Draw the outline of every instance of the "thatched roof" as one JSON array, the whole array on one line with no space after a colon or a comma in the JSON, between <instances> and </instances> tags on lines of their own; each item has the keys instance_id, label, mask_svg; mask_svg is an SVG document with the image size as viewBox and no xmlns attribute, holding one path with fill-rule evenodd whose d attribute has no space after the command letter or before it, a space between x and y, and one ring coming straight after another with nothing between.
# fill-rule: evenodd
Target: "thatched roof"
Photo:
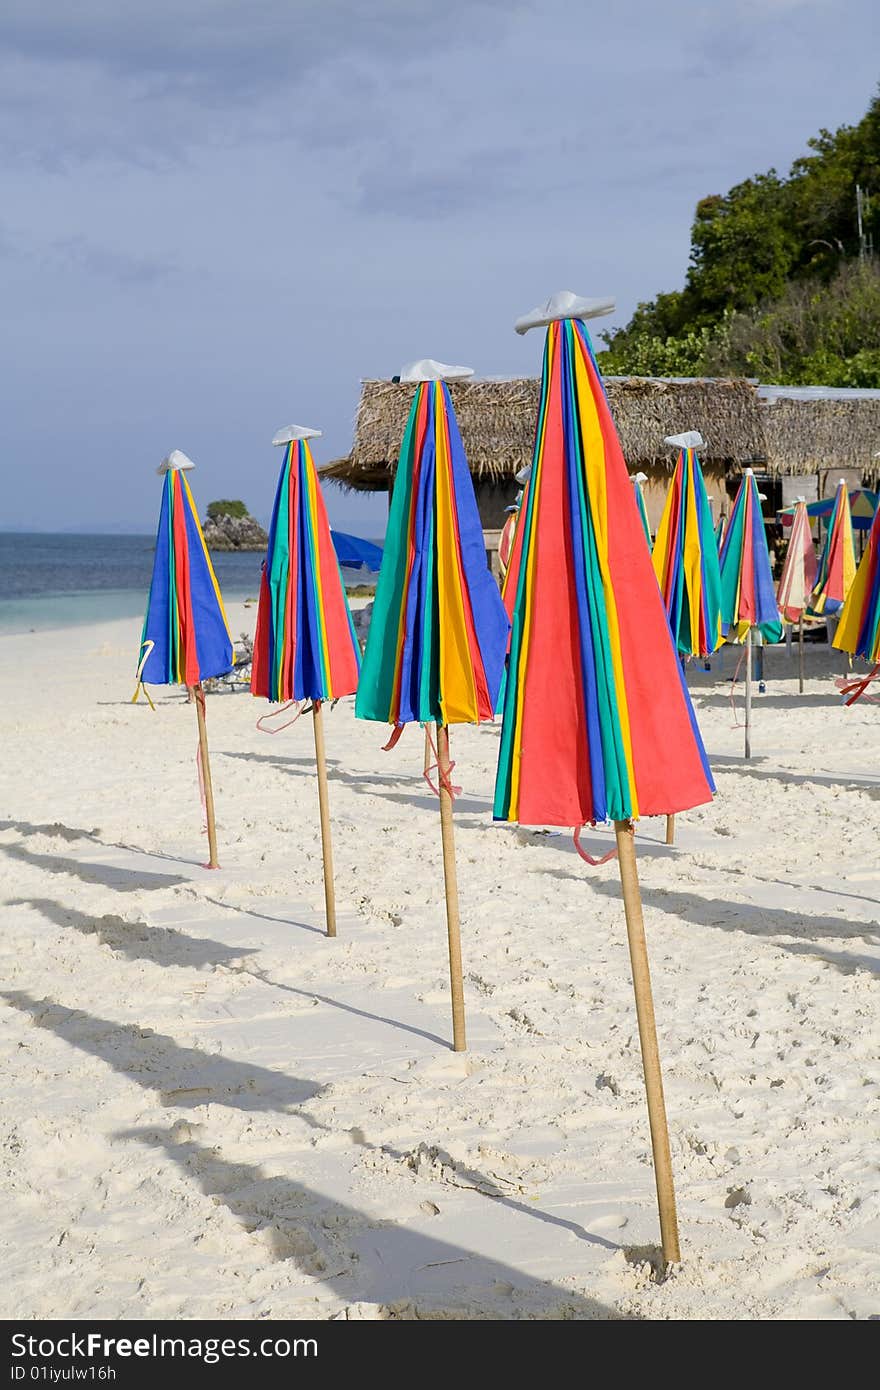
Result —
<instances>
[{"instance_id":1,"label":"thatched roof","mask_svg":"<svg viewBox=\"0 0 880 1390\"><path fill-rule=\"evenodd\" d=\"M848 391L844 389L761 387L758 391L762 409L768 472L792 475L811 475L822 471L850 468L859 472L866 481L877 477L879 460L873 457L880 447L880 391Z\"/></svg>"},{"instance_id":2,"label":"thatched roof","mask_svg":"<svg viewBox=\"0 0 880 1390\"><path fill-rule=\"evenodd\" d=\"M700 452L701 462L735 472L750 463L774 473L811 474L824 468L856 467L869 472L873 453L880 447L880 393L832 393L836 399L791 399L787 396L761 399L779 388L758 388L755 382L739 379L669 379L608 377L604 383L629 470L673 467L674 452L663 444L664 436L688 429L700 430L708 444ZM506 380L468 380L448 383L472 474L482 480L505 481L531 460L539 393L538 379L521 378ZM363 383L352 453L321 469L321 475L358 490L385 489L393 476L415 385L368 379Z\"/></svg>"}]
</instances>

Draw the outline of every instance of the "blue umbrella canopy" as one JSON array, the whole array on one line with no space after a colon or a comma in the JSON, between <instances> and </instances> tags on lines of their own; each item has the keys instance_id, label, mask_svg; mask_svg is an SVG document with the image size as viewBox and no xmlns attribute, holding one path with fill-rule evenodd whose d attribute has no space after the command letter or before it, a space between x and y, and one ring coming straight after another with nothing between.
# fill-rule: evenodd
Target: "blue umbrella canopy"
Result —
<instances>
[{"instance_id":1,"label":"blue umbrella canopy","mask_svg":"<svg viewBox=\"0 0 880 1390\"><path fill-rule=\"evenodd\" d=\"M383 548L369 541L331 529L331 536L339 564L347 568L364 568L378 573L382 560Z\"/></svg>"},{"instance_id":2,"label":"blue umbrella canopy","mask_svg":"<svg viewBox=\"0 0 880 1390\"><path fill-rule=\"evenodd\" d=\"M849 492L852 523L853 529L871 530L878 503L878 493L864 487L859 487ZM827 520L831 515L836 499L836 495L807 504L806 511L810 517L817 517ZM777 518L786 528L793 524L796 504L777 511Z\"/></svg>"}]
</instances>

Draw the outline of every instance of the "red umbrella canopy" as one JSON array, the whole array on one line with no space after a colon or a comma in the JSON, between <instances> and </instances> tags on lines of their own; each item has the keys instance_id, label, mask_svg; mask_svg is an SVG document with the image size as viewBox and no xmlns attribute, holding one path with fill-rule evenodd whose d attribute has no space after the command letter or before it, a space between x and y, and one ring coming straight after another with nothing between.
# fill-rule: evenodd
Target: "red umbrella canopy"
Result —
<instances>
[{"instance_id":1,"label":"red umbrella canopy","mask_svg":"<svg viewBox=\"0 0 880 1390\"><path fill-rule=\"evenodd\" d=\"M506 587L513 620L494 811L498 820L573 826L683 810L711 799L714 786L675 649L640 518L584 319L597 313L595 302L580 300L565 292L519 323L518 329L547 325L542 381L532 473L527 484Z\"/></svg>"}]
</instances>

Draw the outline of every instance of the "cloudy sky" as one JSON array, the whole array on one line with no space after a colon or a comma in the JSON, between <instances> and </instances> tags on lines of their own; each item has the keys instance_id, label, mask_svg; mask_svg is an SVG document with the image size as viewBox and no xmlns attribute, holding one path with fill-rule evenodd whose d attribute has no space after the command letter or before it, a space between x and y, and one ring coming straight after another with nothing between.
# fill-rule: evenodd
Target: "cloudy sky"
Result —
<instances>
[{"instance_id":1,"label":"cloudy sky","mask_svg":"<svg viewBox=\"0 0 880 1390\"><path fill-rule=\"evenodd\" d=\"M493 0L75 0L4 0L0 8L0 387L3 475L0 527L152 529L159 500L154 466L172 446L194 457L196 500L241 495L258 516L268 515L279 459L268 443L280 424L320 426L319 463L348 452L361 377L393 374L405 361L426 355L473 366L481 374L537 372L541 342L512 333L512 320L558 288L617 297L616 321L624 322L637 302L683 281L694 202L759 170L788 167L816 129L858 120L877 86L874 0ZM334 524L369 535L382 531L384 507L327 489Z\"/></svg>"}]
</instances>

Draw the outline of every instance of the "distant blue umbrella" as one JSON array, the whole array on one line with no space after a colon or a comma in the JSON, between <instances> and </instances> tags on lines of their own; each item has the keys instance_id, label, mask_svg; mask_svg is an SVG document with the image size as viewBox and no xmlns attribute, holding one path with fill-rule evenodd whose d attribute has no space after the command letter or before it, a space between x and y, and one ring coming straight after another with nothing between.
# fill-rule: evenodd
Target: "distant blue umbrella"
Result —
<instances>
[{"instance_id":1,"label":"distant blue umbrella","mask_svg":"<svg viewBox=\"0 0 880 1390\"><path fill-rule=\"evenodd\" d=\"M339 563L343 567L351 569L364 568L377 573L382 561L383 549L369 541L331 529L331 536Z\"/></svg>"}]
</instances>

